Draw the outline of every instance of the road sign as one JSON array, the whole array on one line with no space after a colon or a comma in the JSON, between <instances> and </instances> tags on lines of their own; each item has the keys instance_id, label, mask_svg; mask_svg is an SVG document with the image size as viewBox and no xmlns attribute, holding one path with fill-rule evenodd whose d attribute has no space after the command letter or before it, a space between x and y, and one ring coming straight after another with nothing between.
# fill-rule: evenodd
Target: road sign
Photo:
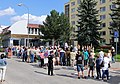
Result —
<instances>
[{"instance_id":1,"label":"road sign","mask_svg":"<svg viewBox=\"0 0 120 84\"><path fill-rule=\"evenodd\" d=\"M117 31L114 32L114 36L115 38L119 37L119 32Z\"/></svg>"},{"instance_id":2,"label":"road sign","mask_svg":"<svg viewBox=\"0 0 120 84\"><path fill-rule=\"evenodd\" d=\"M118 38L114 38L114 42L118 42Z\"/></svg>"}]
</instances>

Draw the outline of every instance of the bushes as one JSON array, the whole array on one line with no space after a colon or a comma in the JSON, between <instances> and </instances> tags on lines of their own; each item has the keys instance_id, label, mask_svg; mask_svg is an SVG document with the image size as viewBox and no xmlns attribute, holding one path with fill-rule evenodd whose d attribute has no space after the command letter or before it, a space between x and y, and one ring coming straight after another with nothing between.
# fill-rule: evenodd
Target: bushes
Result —
<instances>
[{"instance_id":1,"label":"bushes","mask_svg":"<svg viewBox=\"0 0 120 84\"><path fill-rule=\"evenodd\" d=\"M95 53L100 52L101 49L97 49L96 48ZM109 49L103 49L103 52L107 53Z\"/></svg>"},{"instance_id":2,"label":"bushes","mask_svg":"<svg viewBox=\"0 0 120 84\"><path fill-rule=\"evenodd\" d=\"M0 52L4 52L4 48L0 48Z\"/></svg>"}]
</instances>

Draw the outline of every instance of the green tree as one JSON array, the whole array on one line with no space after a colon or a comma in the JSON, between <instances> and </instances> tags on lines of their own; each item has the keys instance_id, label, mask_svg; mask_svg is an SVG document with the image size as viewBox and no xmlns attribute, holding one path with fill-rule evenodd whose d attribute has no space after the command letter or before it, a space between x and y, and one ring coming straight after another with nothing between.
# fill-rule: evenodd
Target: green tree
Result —
<instances>
[{"instance_id":1,"label":"green tree","mask_svg":"<svg viewBox=\"0 0 120 84\"><path fill-rule=\"evenodd\" d=\"M64 13L59 14L56 10L52 10L50 13L50 15L47 15L47 17L45 21L46 22L43 22L44 25L41 29L41 31L44 35L44 39L52 39L54 42L57 41L61 40L64 41L68 40L70 34L69 29L70 29L69 24L69 20L68 19L64 14Z\"/></svg>"},{"instance_id":2,"label":"green tree","mask_svg":"<svg viewBox=\"0 0 120 84\"><path fill-rule=\"evenodd\" d=\"M70 26L68 17L66 17L64 13L61 13L60 16L60 20L59 18L60 22L60 28L62 32L60 38L58 39L64 42L69 41L70 36L71 34L71 30L72 28Z\"/></svg>"},{"instance_id":3,"label":"green tree","mask_svg":"<svg viewBox=\"0 0 120 84\"><path fill-rule=\"evenodd\" d=\"M101 24L100 20L96 19L98 18L98 10L96 10L96 7L95 9L97 3L96 0L82 0L81 3L78 8L78 15L77 15L79 19L78 21L78 25L77 26L79 30L78 31L78 36L77 34L78 38L78 43L82 45L88 45L92 44L94 46L100 45L99 44L98 40L100 40L100 34L98 30L102 29L100 27L100 22Z\"/></svg>"},{"instance_id":4,"label":"green tree","mask_svg":"<svg viewBox=\"0 0 120 84\"><path fill-rule=\"evenodd\" d=\"M112 23L109 29L110 29L114 32L115 31L120 31L120 0L116 0L118 1L113 2L113 7L115 7L111 9L112 13L110 14L112 19ZM119 44L118 42L120 48L120 32L119 34Z\"/></svg>"}]
</instances>

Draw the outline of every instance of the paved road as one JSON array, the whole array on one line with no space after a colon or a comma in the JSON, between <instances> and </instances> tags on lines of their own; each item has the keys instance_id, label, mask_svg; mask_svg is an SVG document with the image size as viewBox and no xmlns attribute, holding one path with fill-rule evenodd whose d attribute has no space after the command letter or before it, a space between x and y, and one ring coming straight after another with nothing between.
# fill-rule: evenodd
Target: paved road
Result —
<instances>
[{"instance_id":1,"label":"paved road","mask_svg":"<svg viewBox=\"0 0 120 84\"><path fill-rule=\"evenodd\" d=\"M55 76L48 76L47 73L47 69L45 69L39 68L37 64L35 63L32 64L30 63L21 62L21 59L16 59L18 58L14 57L11 59L7 59L8 63L6 74L5 80L7 80L1 84L120 84L120 63L117 63L113 64L114 66L110 71L111 78L108 82L104 82L100 80L90 79L77 79L76 72L76 71L71 68L67 67L60 67L62 66L55 67L54 74L55 72ZM86 70L85 72L87 72Z\"/></svg>"}]
</instances>

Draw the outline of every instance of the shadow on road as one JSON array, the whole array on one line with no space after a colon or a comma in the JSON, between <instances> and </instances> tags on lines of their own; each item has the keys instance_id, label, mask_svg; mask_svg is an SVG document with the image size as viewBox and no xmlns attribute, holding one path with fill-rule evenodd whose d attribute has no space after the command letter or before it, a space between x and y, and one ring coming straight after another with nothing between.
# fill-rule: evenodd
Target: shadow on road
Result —
<instances>
[{"instance_id":1,"label":"shadow on road","mask_svg":"<svg viewBox=\"0 0 120 84\"><path fill-rule=\"evenodd\" d=\"M39 68L41 67L37 64L29 64L35 68Z\"/></svg>"},{"instance_id":2,"label":"shadow on road","mask_svg":"<svg viewBox=\"0 0 120 84\"><path fill-rule=\"evenodd\" d=\"M37 73L45 75L49 75L47 74L42 72L35 71L33 72Z\"/></svg>"},{"instance_id":3,"label":"shadow on road","mask_svg":"<svg viewBox=\"0 0 120 84\"><path fill-rule=\"evenodd\" d=\"M21 60L15 60L18 62L24 62Z\"/></svg>"},{"instance_id":4,"label":"shadow on road","mask_svg":"<svg viewBox=\"0 0 120 84\"><path fill-rule=\"evenodd\" d=\"M116 71L113 72L113 71L110 73L119 74L120 76L120 70L116 70Z\"/></svg>"},{"instance_id":5,"label":"shadow on road","mask_svg":"<svg viewBox=\"0 0 120 84\"><path fill-rule=\"evenodd\" d=\"M57 76L61 76L65 77L74 78L75 80L76 76L64 74L56 74Z\"/></svg>"},{"instance_id":6,"label":"shadow on road","mask_svg":"<svg viewBox=\"0 0 120 84\"><path fill-rule=\"evenodd\" d=\"M118 76L112 76L108 82L110 84L120 84L120 75L116 75Z\"/></svg>"}]
</instances>

